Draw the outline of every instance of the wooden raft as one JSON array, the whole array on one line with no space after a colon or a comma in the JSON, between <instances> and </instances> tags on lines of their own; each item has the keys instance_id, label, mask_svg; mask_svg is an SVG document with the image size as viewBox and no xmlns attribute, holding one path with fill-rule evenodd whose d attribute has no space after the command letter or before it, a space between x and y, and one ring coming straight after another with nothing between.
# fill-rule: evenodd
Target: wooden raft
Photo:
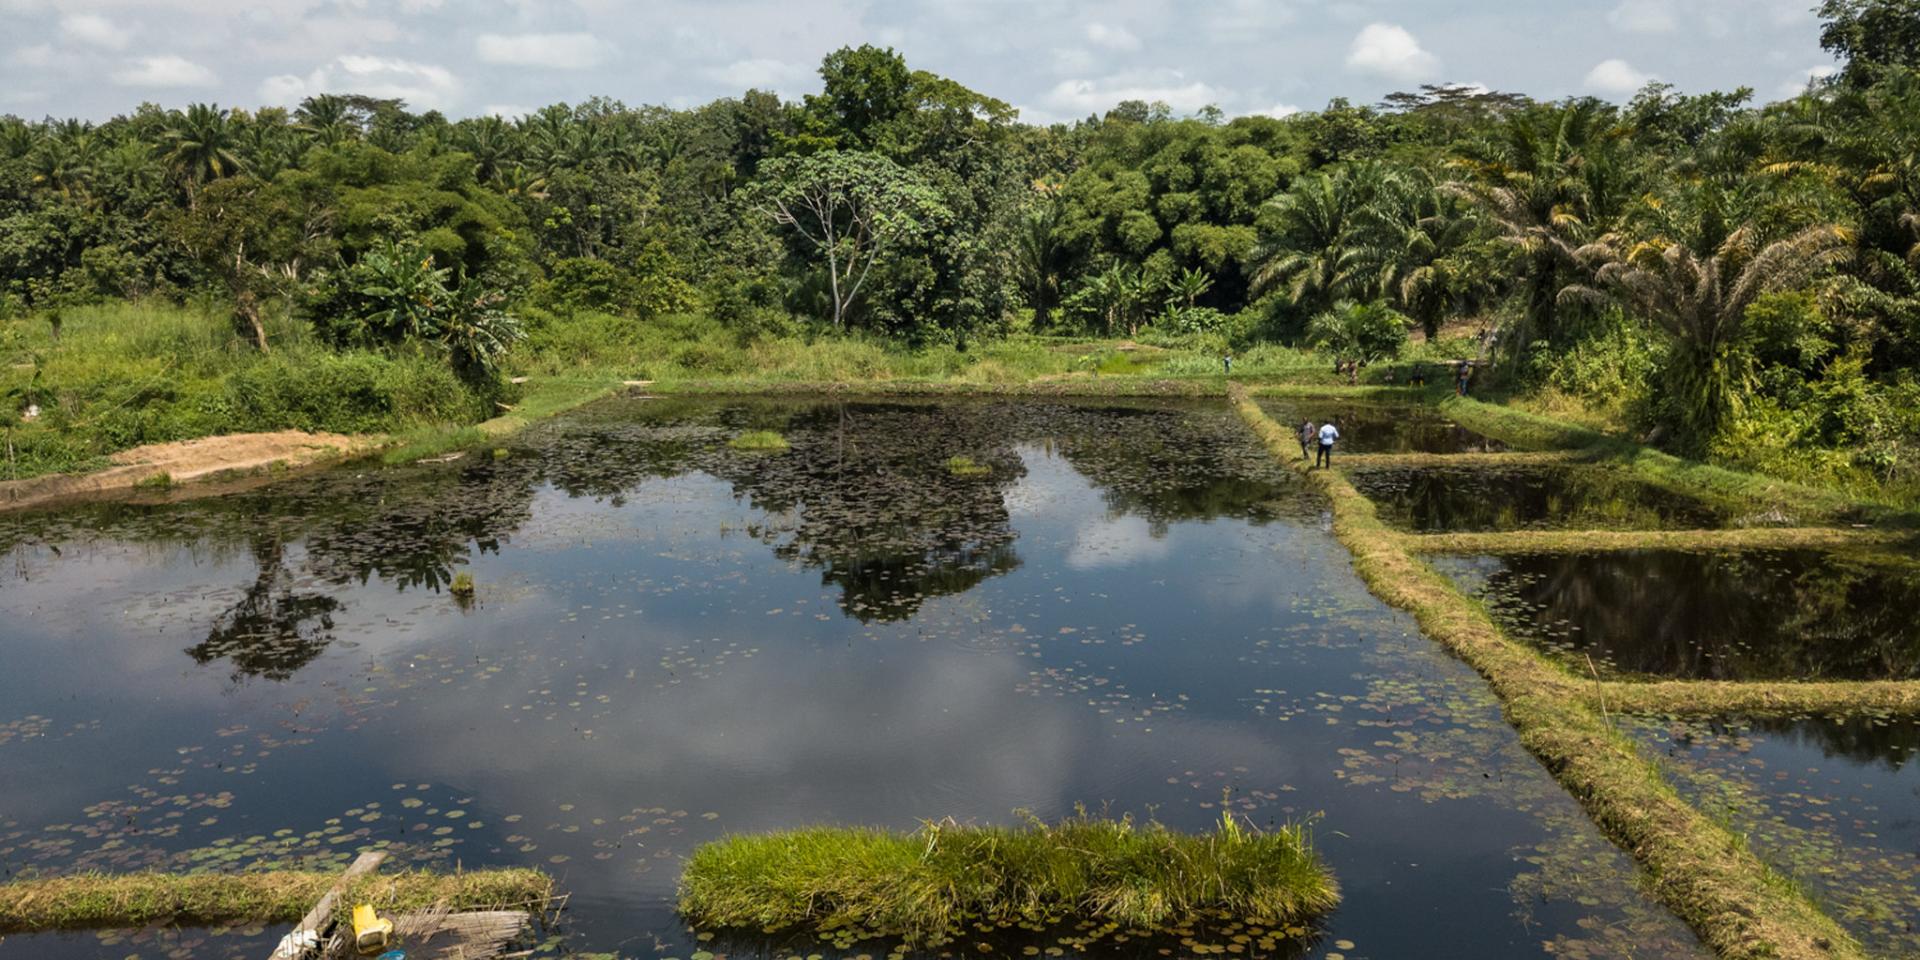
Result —
<instances>
[{"instance_id":1,"label":"wooden raft","mask_svg":"<svg viewBox=\"0 0 1920 960\"><path fill-rule=\"evenodd\" d=\"M441 905L389 918L394 922L393 947L404 950L408 960L500 960L526 953L510 954L503 952L529 929L531 922L528 912L518 910L455 912ZM333 915L347 886L355 879L373 873L385 859L385 852L375 851L361 854L298 924L269 960L348 960L361 956L354 950L350 922L333 923ZM297 942L303 933L311 933L317 947L288 949L288 944Z\"/></svg>"}]
</instances>

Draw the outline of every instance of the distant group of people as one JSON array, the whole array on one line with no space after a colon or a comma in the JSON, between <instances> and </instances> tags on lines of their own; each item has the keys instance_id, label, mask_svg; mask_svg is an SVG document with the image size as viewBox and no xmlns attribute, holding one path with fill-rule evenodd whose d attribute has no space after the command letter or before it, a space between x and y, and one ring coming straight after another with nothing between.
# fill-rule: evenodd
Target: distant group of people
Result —
<instances>
[{"instance_id":1,"label":"distant group of people","mask_svg":"<svg viewBox=\"0 0 1920 960\"><path fill-rule=\"evenodd\" d=\"M1303 459L1313 459L1315 467L1331 467L1331 459L1334 447L1340 437L1340 433L1334 422L1330 421L1317 427L1309 420L1303 420L1299 430L1299 438Z\"/></svg>"},{"instance_id":2,"label":"distant group of people","mask_svg":"<svg viewBox=\"0 0 1920 960\"><path fill-rule=\"evenodd\" d=\"M1474 361L1470 360L1452 361L1454 372L1454 382L1457 396L1467 396L1474 368ZM1413 366L1408 379L1408 385L1415 387L1425 387L1427 383L1427 375L1426 364L1420 363ZM1390 385L1394 383L1393 371L1389 371L1384 381Z\"/></svg>"}]
</instances>

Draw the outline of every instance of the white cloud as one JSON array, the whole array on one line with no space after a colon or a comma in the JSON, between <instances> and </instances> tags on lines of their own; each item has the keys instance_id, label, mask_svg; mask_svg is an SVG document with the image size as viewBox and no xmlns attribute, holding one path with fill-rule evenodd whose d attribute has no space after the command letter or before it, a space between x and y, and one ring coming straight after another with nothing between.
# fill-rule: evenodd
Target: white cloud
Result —
<instances>
[{"instance_id":1,"label":"white cloud","mask_svg":"<svg viewBox=\"0 0 1920 960\"><path fill-rule=\"evenodd\" d=\"M51 66L56 62L56 56L51 45L43 43L34 45L16 48L9 57L10 62L20 66L32 68L43 68Z\"/></svg>"},{"instance_id":2,"label":"white cloud","mask_svg":"<svg viewBox=\"0 0 1920 960\"><path fill-rule=\"evenodd\" d=\"M476 54L482 62L495 65L560 69L589 69L602 63L610 52L608 44L589 33L499 34L481 34L476 41Z\"/></svg>"},{"instance_id":3,"label":"white cloud","mask_svg":"<svg viewBox=\"0 0 1920 960\"><path fill-rule=\"evenodd\" d=\"M1064 114L1079 116L1103 112L1121 101L1132 100L1167 103L1175 112L1189 113L1224 100L1223 91L1199 81L1189 81L1179 71L1149 71L1122 74L1096 79L1069 79L1056 84L1044 98L1047 106Z\"/></svg>"},{"instance_id":4,"label":"white cloud","mask_svg":"<svg viewBox=\"0 0 1920 960\"><path fill-rule=\"evenodd\" d=\"M1141 49L1142 41L1134 33L1122 26L1112 26L1097 22L1088 24L1085 33L1087 41L1096 46L1115 51L1129 52Z\"/></svg>"},{"instance_id":5,"label":"white cloud","mask_svg":"<svg viewBox=\"0 0 1920 960\"><path fill-rule=\"evenodd\" d=\"M707 75L736 93L751 89L767 90L784 93L793 87L806 82L814 75L810 67L772 58L755 58L736 61L725 66L708 70Z\"/></svg>"},{"instance_id":6,"label":"white cloud","mask_svg":"<svg viewBox=\"0 0 1920 960\"><path fill-rule=\"evenodd\" d=\"M1840 71L1837 66L1830 64L1822 64L1801 71L1782 83L1777 90L1780 96L1790 98L1805 92L1812 82L1832 77Z\"/></svg>"},{"instance_id":7,"label":"white cloud","mask_svg":"<svg viewBox=\"0 0 1920 960\"><path fill-rule=\"evenodd\" d=\"M1082 47L1055 47L1050 52L1050 63L1052 71L1059 75L1085 74L1094 71L1098 65L1097 60L1091 52Z\"/></svg>"},{"instance_id":8,"label":"white cloud","mask_svg":"<svg viewBox=\"0 0 1920 960\"><path fill-rule=\"evenodd\" d=\"M268 105L293 106L304 98L324 93L350 93L403 100L414 110L447 110L458 98L460 83L451 72L440 66L401 59L361 55L343 55L303 76L289 74L270 77L259 85L258 94Z\"/></svg>"},{"instance_id":9,"label":"white cloud","mask_svg":"<svg viewBox=\"0 0 1920 960\"><path fill-rule=\"evenodd\" d=\"M1303 112L1302 108L1295 105L1284 103L1278 103L1266 109L1253 111L1253 115L1267 116L1278 119L1283 119Z\"/></svg>"},{"instance_id":10,"label":"white cloud","mask_svg":"<svg viewBox=\"0 0 1920 960\"><path fill-rule=\"evenodd\" d=\"M1172 544L1164 538L1154 536L1152 528L1145 519L1130 514L1109 520L1094 520L1081 524L1063 562L1071 569L1082 570L1120 567L1163 558L1169 553Z\"/></svg>"},{"instance_id":11,"label":"white cloud","mask_svg":"<svg viewBox=\"0 0 1920 960\"><path fill-rule=\"evenodd\" d=\"M1439 58L1422 48L1414 35L1401 26L1383 23L1372 23L1363 28L1353 40L1346 61L1348 68L1403 82L1430 80L1438 73L1441 65Z\"/></svg>"},{"instance_id":12,"label":"white cloud","mask_svg":"<svg viewBox=\"0 0 1920 960\"><path fill-rule=\"evenodd\" d=\"M1624 60L1615 58L1603 61L1592 68L1584 78L1584 87L1591 92L1609 95L1625 95L1634 93L1649 83L1657 79L1654 75L1640 71Z\"/></svg>"},{"instance_id":13,"label":"white cloud","mask_svg":"<svg viewBox=\"0 0 1920 960\"><path fill-rule=\"evenodd\" d=\"M64 17L60 22L60 31L65 38L80 43L116 51L125 49L130 39L130 31L120 28L107 18L96 14L75 14Z\"/></svg>"},{"instance_id":14,"label":"white cloud","mask_svg":"<svg viewBox=\"0 0 1920 960\"><path fill-rule=\"evenodd\" d=\"M480 109L479 116L493 116L508 120L512 120L531 115L535 110L524 106L505 104L489 104Z\"/></svg>"},{"instance_id":15,"label":"white cloud","mask_svg":"<svg viewBox=\"0 0 1920 960\"><path fill-rule=\"evenodd\" d=\"M205 66L176 55L167 54L133 58L126 67L110 74L114 83L126 86L164 88L199 87L215 85L217 79L213 72Z\"/></svg>"},{"instance_id":16,"label":"white cloud","mask_svg":"<svg viewBox=\"0 0 1920 960\"><path fill-rule=\"evenodd\" d=\"M1640 33L1669 33L1679 28L1671 0L1624 0L1608 14L1608 21L1616 28L1624 31Z\"/></svg>"}]
</instances>

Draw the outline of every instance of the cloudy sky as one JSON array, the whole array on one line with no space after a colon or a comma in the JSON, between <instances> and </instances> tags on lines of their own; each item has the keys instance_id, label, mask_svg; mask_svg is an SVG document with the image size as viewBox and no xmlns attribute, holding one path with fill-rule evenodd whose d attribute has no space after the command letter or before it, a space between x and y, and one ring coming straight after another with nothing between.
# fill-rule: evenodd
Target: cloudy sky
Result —
<instances>
[{"instance_id":1,"label":"cloudy sky","mask_svg":"<svg viewBox=\"0 0 1920 960\"><path fill-rule=\"evenodd\" d=\"M1652 78L1692 91L1750 85L1766 100L1800 89L1811 72L1829 70L1809 0L247 0L0 0L0 113L105 118L146 100L172 106L201 100L241 106L289 105L320 91L393 96L456 116L505 113L601 94L635 104L691 105L758 86L792 97L817 89L814 67L834 47L867 42L895 47L916 67L934 70L1021 107L1024 119L1039 122L1082 117L1125 99L1164 100L1183 113L1214 103L1232 115L1319 108L1334 96L1366 102L1428 80L1473 83L1547 98L1589 93L1620 100Z\"/></svg>"}]
</instances>

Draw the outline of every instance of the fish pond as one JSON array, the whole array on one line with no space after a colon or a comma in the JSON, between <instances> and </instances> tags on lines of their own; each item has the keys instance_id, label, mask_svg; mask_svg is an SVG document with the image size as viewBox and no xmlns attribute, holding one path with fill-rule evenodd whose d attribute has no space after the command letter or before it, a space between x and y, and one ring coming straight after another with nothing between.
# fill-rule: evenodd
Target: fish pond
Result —
<instances>
[{"instance_id":1,"label":"fish pond","mask_svg":"<svg viewBox=\"0 0 1920 960\"><path fill-rule=\"evenodd\" d=\"M0 871L9 876L88 870L338 868L362 847L384 846L399 865L539 865L573 894L541 954L679 958L885 955L887 946L778 942L685 928L672 905L681 862L696 845L731 834L839 823L911 829L926 819L998 824L1089 810L1206 831L1229 811L1254 828L1306 822L1345 899L1312 929L1251 936L1238 926L1088 942L1089 931L976 932L967 952L1032 955L1386 958L1702 957L1691 933L1641 892L1634 868L1520 746L1482 681L1367 593L1329 532L1327 506L1269 459L1225 406L1186 403L697 401L634 398L594 405L454 461L389 468L356 464L216 497L173 503L109 503L0 518ZM0 940L0 958L263 957L281 931L251 927L16 936ZM778 432L785 446L743 451L729 442L750 431ZM465 600L447 589L464 572L477 586Z\"/></svg>"},{"instance_id":2,"label":"fish pond","mask_svg":"<svg viewBox=\"0 0 1920 960\"><path fill-rule=\"evenodd\" d=\"M1482 600L1507 631L1584 666L1588 657L1605 673L1691 679L1756 680L1920 680L1920 565L1907 558L1800 550L1713 552L1642 550L1588 554L1434 558L1432 564Z\"/></svg>"},{"instance_id":3,"label":"fish pond","mask_svg":"<svg viewBox=\"0 0 1920 960\"><path fill-rule=\"evenodd\" d=\"M1304 420L1317 426L1333 421L1341 435L1339 446L1342 452L1362 454L1395 453L1422 453L1433 454L1505 452L1507 445L1461 426L1431 406L1369 403L1308 398L1275 397L1259 399L1260 407L1279 423L1297 430Z\"/></svg>"},{"instance_id":4,"label":"fish pond","mask_svg":"<svg viewBox=\"0 0 1920 960\"><path fill-rule=\"evenodd\" d=\"M1353 487L1374 501L1383 520L1410 532L1427 533L1508 531L1528 529L1688 529L1728 527L1735 518L1728 512L1693 497L1654 486L1631 475L1624 468L1592 464L1512 465L1508 466L1363 467L1349 472Z\"/></svg>"},{"instance_id":5,"label":"fish pond","mask_svg":"<svg viewBox=\"0 0 1920 960\"><path fill-rule=\"evenodd\" d=\"M1874 956L1920 957L1920 721L1865 717L1845 720L1641 721L1635 727L1649 750L1664 756L1683 795L1741 832L1761 858L1813 894Z\"/></svg>"}]
</instances>

